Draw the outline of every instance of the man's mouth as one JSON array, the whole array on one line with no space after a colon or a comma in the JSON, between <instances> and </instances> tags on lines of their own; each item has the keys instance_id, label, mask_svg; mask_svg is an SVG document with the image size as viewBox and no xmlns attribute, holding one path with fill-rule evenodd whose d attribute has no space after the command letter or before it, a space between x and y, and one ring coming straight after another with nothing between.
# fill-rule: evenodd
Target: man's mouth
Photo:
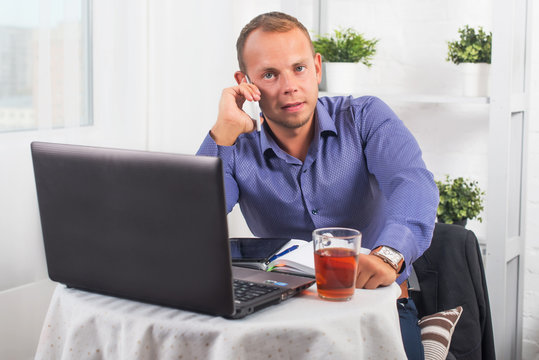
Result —
<instances>
[{"instance_id":1,"label":"man's mouth","mask_svg":"<svg viewBox=\"0 0 539 360\"><path fill-rule=\"evenodd\" d=\"M281 107L283 110L293 112L302 109L304 102L295 102L293 103L289 103Z\"/></svg>"}]
</instances>

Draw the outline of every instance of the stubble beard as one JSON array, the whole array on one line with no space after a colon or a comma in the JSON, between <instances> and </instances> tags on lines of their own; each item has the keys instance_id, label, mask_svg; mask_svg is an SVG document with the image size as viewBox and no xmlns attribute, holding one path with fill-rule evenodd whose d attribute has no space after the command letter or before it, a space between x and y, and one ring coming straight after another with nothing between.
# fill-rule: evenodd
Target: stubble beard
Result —
<instances>
[{"instance_id":1,"label":"stubble beard","mask_svg":"<svg viewBox=\"0 0 539 360\"><path fill-rule=\"evenodd\" d=\"M288 129L297 129L302 127L308 123L312 117L312 115L310 116L305 118L300 120L301 121L292 121L284 119L280 119L276 120L274 119L270 119L270 122L271 121L278 125Z\"/></svg>"}]
</instances>

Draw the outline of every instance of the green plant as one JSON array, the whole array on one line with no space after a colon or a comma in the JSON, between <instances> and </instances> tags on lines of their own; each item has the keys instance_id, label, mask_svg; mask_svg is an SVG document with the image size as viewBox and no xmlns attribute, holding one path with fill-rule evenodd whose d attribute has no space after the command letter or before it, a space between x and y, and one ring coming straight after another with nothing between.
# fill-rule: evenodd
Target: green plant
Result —
<instances>
[{"instance_id":1,"label":"green plant","mask_svg":"<svg viewBox=\"0 0 539 360\"><path fill-rule=\"evenodd\" d=\"M474 181L460 177L451 180L447 174L444 181L436 181L440 196L440 202L437 211L438 220L442 222L450 224L461 220L477 218L482 223L482 218L478 216L483 209L483 199L484 193L479 187L477 181Z\"/></svg>"},{"instance_id":2,"label":"green plant","mask_svg":"<svg viewBox=\"0 0 539 360\"><path fill-rule=\"evenodd\" d=\"M329 62L361 62L369 67L372 66L371 61L376 51L377 39L366 39L363 35L358 33L353 28L349 28L344 30L334 30L334 35L317 36L317 40L313 41L315 51L321 54L324 61Z\"/></svg>"},{"instance_id":3,"label":"green plant","mask_svg":"<svg viewBox=\"0 0 539 360\"><path fill-rule=\"evenodd\" d=\"M480 26L477 31L465 24L465 27L458 30L460 37L459 41L448 42L448 56L446 60L456 64L465 63L491 63L492 33L490 32L487 34Z\"/></svg>"}]
</instances>

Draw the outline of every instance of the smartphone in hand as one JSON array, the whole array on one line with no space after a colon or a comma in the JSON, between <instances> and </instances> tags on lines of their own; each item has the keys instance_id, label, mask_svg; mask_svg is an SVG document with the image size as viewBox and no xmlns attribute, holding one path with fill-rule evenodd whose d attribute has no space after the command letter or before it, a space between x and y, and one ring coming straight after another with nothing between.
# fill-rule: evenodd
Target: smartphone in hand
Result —
<instances>
[{"instance_id":1,"label":"smartphone in hand","mask_svg":"<svg viewBox=\"0 0 539 360\"><path fill-rule=\"evenodd\" d=\"M260 126L261 126L260 122L261 110L258 101L246 101L243 106L243 111L245 111L256 123L256 131L260 131ZM245 75L245 77L247 81L247 83L252 84L252 83L247 75Z\"/></svg>"}]
</instances>

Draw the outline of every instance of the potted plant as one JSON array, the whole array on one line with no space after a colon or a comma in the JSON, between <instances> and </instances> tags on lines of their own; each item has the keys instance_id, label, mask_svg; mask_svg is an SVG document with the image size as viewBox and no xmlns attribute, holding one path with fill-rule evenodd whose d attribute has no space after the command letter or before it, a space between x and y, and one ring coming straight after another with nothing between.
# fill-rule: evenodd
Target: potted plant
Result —
<instances>
[{"instance_id":1,"label":"potted plant","mask_svg":"<svg viewBox=\"0 0 539 360\"><path fill-rule=\"evenodd\" d=\"M376 52L377 39L367 39L361 34L350 28L342 30L336 29L332 35L317 36L317 39L313 43L315 51L321 54L324 66L326 78L326 91L331 92L343 93L341 92L353 93L359 89L361 67L366 69L372 66L371 60Z\"/></svg>"},{"instance_id":2,"label":"potted plant","mask_svg":"<svg viewBox=\"0 0 539 360\"><path fill-rule=\"evenodd\" d=\"M487 96L489 84L489 70L491 61L492 33L485 32L482 27L475 29L466 25L462 28L459 28L460 39L456 41L448 41L448 55L446 60L454 63L462 68L464 77L463 82L463 95L468 96Z\"/></svg>"},{"instance_id":3,"label":"potted plant","mask_svg":"<svg viewBox=\"0 0 539 360\"><path fill-rule=\"evenodd\" d=\"M474 181L460 177L451 180L447 174L444 181L435 181L439 191L440 200L437 212L437 217L439 222L452 224L453 223L465 226L468 219L472 219L476 218L482 223L482 218L478 216L484 208L483 201L484 192L479 187L477 181Z\"/></svg>"}]
</instances>

